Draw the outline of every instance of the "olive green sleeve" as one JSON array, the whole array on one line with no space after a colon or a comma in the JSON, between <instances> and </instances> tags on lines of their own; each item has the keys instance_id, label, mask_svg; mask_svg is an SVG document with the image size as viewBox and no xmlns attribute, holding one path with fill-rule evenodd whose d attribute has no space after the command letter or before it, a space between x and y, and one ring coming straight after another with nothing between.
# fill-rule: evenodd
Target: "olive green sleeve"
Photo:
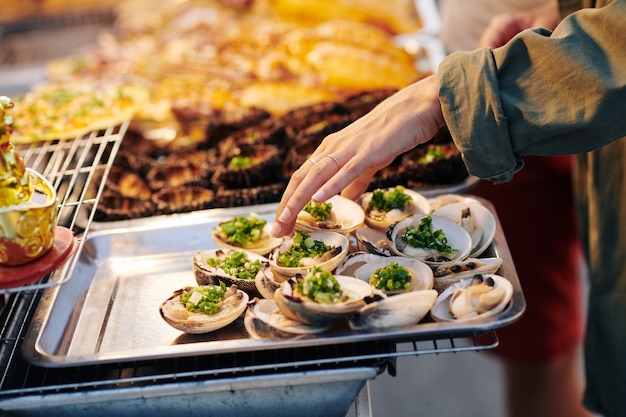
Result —
<instances>
[{"instance_id":1,"label":"olive green sleeve","mask_svg":"<svg viewBox=\"0 0 626 417\"><path fill-rule=\"evenodd\" d=\"M600 9L585 9L568 16L552 33L542 28L524 31L504 46L493 50L485 48L470 52L456 52L443 60L438 70L440 97L444 118L469 170L473 175L499 182L507 181L522 167L524 154L555 155L587 152L626 135L626 123L621 110L626 100L626 40L621 23L626 21L626 0L616 0L607 7Z\"/></svg>"}]
</instances>

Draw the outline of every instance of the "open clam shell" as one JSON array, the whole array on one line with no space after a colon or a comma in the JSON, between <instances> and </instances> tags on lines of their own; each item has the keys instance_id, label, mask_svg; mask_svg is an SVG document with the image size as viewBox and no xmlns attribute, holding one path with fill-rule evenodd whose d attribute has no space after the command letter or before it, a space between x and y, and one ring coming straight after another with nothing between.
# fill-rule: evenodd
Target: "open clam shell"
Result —
<instances>
[{"instance_id":1,"label":"open clam shell","mask_svg":"<svg viewBox=\"0 0 626 417\"><path fill-rule=\"evenodd\" d=\"M442 291L449 286L463 279L470 278L477 274L492 274L496 273L503 263L503 259L495 256L490 258L467 258L463 260L457 261L447 265L437 267L433 270L434 280L434 288L439 291Z\"/></svg>"},{"instance_id":2,"label":"open clam shell","mask_svg":"<svg viewBox=\"0 0 626 417\"><path fill-rule=\"evenodd\" d=\"M437 196L429 199L432 213L442 207L450 204L461 203L470 203L481 204L480 201L474 198L460 194L451 193L441 194Z\"/></svg>"},{"instance_id":3,"label":"open clam shell","mask_svg":"<svg viewBox=\"0 0 626 417\"><path fill-rule=\"evenodd\" d=\"M398 294L404 292L432 289L434 282L433 273L430 267L424 263L416 259L398 256L385 257L371 254L357 253L345 259L343 263L337 269L337 274L348 275L345 273L355 266L357 267L348 274L365 282L370 283L370 279L374 272L379 269L389 265L394 262L403 267L407 268L411 277L409 288L405 291L388 291L384 289L379 290L388 295Z\"/></svg>"},{"instance_id":4,"label":"open clam shell","mask_svg":"<svg viewBox=\"0 0 626 417\"><path fill-rule=\"evenodd\" d=\"M260 275L264 275L271 272L267 258L249 251L230 249L211 249L197 251L192 260L194 276L198 285L219 284L220 280L228 286L235 285L241 290L247 293L251 298L256 297L261 297L262 295L258 290L256 284L256 278ZM261 269L254 277L248 278L243 278L230 274L218 266L212 266L207 262L210 258L221 260L233 254L235 252L240 252L244 254L246 261L253 262L258 260L261 264Z\"/></svg>"},{"instance_id":5,"label":"open clam shell","mask_svg":"<svg viewBox=\"0 0 626 417\"><path fill-rule=\"evenodd\" d=\"M430 204L427 198L415 191L410 189L405 189L404 193L410 196L411 200L407 205L404 210L395 209L388 212L372 211L368 206L372 198L373 192L364 193L359 199L359 203L365 215L365 224L370 227L385 232L390 225L411 216L423 214L427 214L431 212ZM394 187L392 187L382 191L393 190Z\"/></svg>"},{"instance_id":6,"label":"open clam shell","mask_svg":"<svg viewBox=\"0 0 626 417\"><path fill-rule=\"evenodd\" d=\"M293 290L297 279L293 278L284 283L275 293L274 299L281 313L285 315L289 319L308 324L324 326L347 318L365 305L365 297L372 295L372 287L368 284L356 278L344 276L335 275L335 278L338 282L343 292L348 296L348 300L339 303L331 304L325 304L316 302L306 297L302 297Z\"/></svg>"},{"instance_id":7,"label":"open clam shell","mask_svg":"<svg viewBox=\"0 0 626 417\"><path fill-rule=\"evenodd\" d=\"M349 246L349 241L347 237L337 232L323 231L318 232L311 232L310 237L315 240L323 241L327 245L334 249L329 254L318 259L313 259L312 262L307 262L306 266L296 267L288 267L278 264L277 261L281 253L286 251L292 246L292 238L285 238L280 246L273 250L269 255L269 260L272 270L276 273L288 278L295 276L297 274L306 275L307 271L316 266L320 267L328 271L333 271L345 257L348 252Z\"/></svg>"},{"instance_id":8,"label":"open clam shell","mask_svg":"<svg viewBox=\"0 0 626 417\"><path fill-rule=\"evenodd\" d=\"M472 249L469 255L471 257L476 257L480 255L487 249L494 239L496 230L496 222L495 217L490 210L481 204L469 202L462 202L445 205L432 213L438 216L447 218L465 227L472 238Z\"/></svg>"},{"instance_id":9,"label":"open clam shell","mask_svg":"<svg viewBox=\"0 0 626 417\"><path fill-rule=\"evenodd\" d=\"M334 272L338 275L352 276L357 269L365 264L369 262L373 262L381 257L380 255L373 254L362 251L348 253L344 258L338 265Z\"/></svg>"},{"instance_id":10,"label":"open clam shell","mask_svg":"<svg viewBox=\"0 0 626 417\"><path fill-rule=\"evenodd\" d=\"M261 273L257 274L255 279L255 283L256 289L259 294L261 298L266 299L273 300L274 298L275 291L285 282L287 278L279 274L276 273L275 274L270 265L270 267L262 269Z\"/></svg>"},{"instance_id":11,"label":"open clam shell","mask_svg":"<svg viewBox=\"0 0 626 417\"><path fill-rule=\"evenodd\" d=\"M252 145L242 144L231 150L226 156L224 165L218 168L211 178L211 182L216 185L228 188L242 188L251 187L262 184L266 184L275 182L280 179L281 171L281 152L277 146L264 144L256 144ZM251 163L243 167L235 167L231 166L232 158L245 158Z\"/></svg>"},{"instance_id":12,"label":"open clam shell","mask_svg":"<svg viewBox=\"0 0 626 417\"><path fill-rule=\"evenodd\" d=\"M316 219L307 212L303 210L298 214L295 226L295 230L302 230L310 232L326 230L330 230L344 234L349 234L364 223L365 214L359 205L354 201L340 195L336 195L327 200L332 206L331 213L328 219L323 221Z\"/></svg>"},{"instance_id":13,"label":"open clam shell","mask_svg":"<svg viewBox=\"0 0 626 417\"><path fill-rule=\"evenodd\" d=\"M266 255L281 244L283 240L282 238L275 238L271 236L272 224L268 223L264 226L261 238L256 242L242 246L238 246L228 240L224 233L221 230L221 224L226 222L222 222L212 230L212 238L219 247L223 249L242 249L261 255Z\"/></svg>"},{"instance_id":14,"label":"open clam shell","mask_svg":"<svg viewBox=\"0 0 626 417\"><path fill-rule=\"evenodd\" d=\"M432 215L432 230L442 230L447 239L447 244L452 248L452 252L443 256L439 256L436 252L423 248L414 248L408 245L401 237L406 230L408 226L418 226L426 215L418 215L410 217L392 225L387 230L387 239L390 249L397 255L409 257L420 260L433 267L450 264L457 260L465 259L469 254L472 247L471 237L463 227L448 219L440 216Z\"/></svg>"},{"instance_id":15,"label":"open clam shell","mask_svg":"<svg viewBox=\"0 0 626 417\"><path fill-rule=\"evenodd\" d=\"M357 240L357 244L360 251L368 252L372 254L383 256L392 256L393 254L390 249L387 241L385 232L365 226L356 229L355 234Z\"/></svg>"},{"instance_id":16,"label":"open clam shell","mask_svg":"<svg viewBox=\"0 0 626 417\"><path fill-rule=\"evenodd\" d=\"M176 291L160 305L159 309L161 317L170 325L178 330L192 334L197 334L208 333L224 327L235 321L246 309L250 297L245 293L234 286L229 289L234 294L223 301L222 309L215 314L210 315L201 313L192 313L187 311L180 301L180 295L185 291L189 291L193 287L188 287L182 288Z\"/></svg>"},{"instance_id":17,"label":"open clam shell","mask_svg":"<svg viewBox=\"0 0 626 417\"><path fill-rule=\"evenodd\" d=\"M244 325L251 337L259 339L281 339L285 338L296 339L307 338L324 331L330 326L311 325L290 319L280 312L274 300L262 299L260 300L255 300L246 312L244 319Z\"/></svg>"},{"instance_id":18,"label":"open clam shell","mask_svg":"<svg viewBox=\"0 0 626 417\"><path fill-rule=\"evenodd\" d=\"M431 309L437 297L437 291L432 289L424 290L414 291L383 298L368 304L351 316L349 320L349 325L352 330L364 330L396 327L416 324L422 320L428 313Z\"/></svg>"},{"instance_id":19,"label":"open clam shell","mask_svg":"<svg viewBox=\"0 0 626 417\"><path fill-rule=\"evenodd\" d=\"M437 298L431 310L431 317L437 321L455 321L459 322L477 319L482 319L494 316L503 311L511 301L513 293L513 288L511 283L505 278L501 276L493 274L477 275L478 276L464 279L452 285L442 292ZM481 281L493 280L492 291L496 290L500 293L497 298L497 302L490 307L486 309L482 307L477 308L473 313L466 313L460 318L456 318L451 312L451 302L460 296L465 298L464 303L469 301L469 293L467 298L461 292L465 291L477 283L477 277L480 277ZM472 297L473 300L477 300L477 297ZM478 303L478 301L470 301L473 303ZM468 305L463 305L464 308Z\"/></svg>"}]
</instances>

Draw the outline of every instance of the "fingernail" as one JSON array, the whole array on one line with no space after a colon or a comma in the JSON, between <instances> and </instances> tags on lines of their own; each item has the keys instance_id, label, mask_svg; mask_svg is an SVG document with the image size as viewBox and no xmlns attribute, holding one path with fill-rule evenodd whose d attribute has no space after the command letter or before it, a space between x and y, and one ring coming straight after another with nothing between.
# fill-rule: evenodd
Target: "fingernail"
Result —
<instances>
[{"instance_id":1,"label":"fingernail","mask_svg":"<svg viewBox=\"0 0 626 417\"><path fill-rule=\"evenodd\" d=\"M292 213L289 207L285 207L278 218L278 221L281 222L285 223L286 222L290 219Z\"/></svg>"},{"instance_id":2,"label":"fingernail","mask_svg":"<svg viewBox=\"0 0 626 417\"><path fill-rule=\"evenodd\" d=\"M326 200L322 197L324 197L324 193L320 190L319 190L315 192L312 197L312 200L318 203Z\"/></svg>"},{"instance_id":3,"label":"fingernail","mask_svg":"<svg viewBox=\"0 0 626 417\"><path fill-rule=\"evenodd\" d=\"M278 237L282 237L282 226L279 225L281 224L275 223L274 223L271 231L271 235L276 238Z\"/></svg>"}]
</instances>

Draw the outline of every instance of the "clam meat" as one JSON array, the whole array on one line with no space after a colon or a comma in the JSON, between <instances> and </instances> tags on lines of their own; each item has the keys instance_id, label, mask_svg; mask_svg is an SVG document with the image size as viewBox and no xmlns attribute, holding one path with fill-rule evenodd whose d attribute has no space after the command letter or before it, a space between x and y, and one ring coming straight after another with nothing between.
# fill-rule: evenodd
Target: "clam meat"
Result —
<instances>
[{"instance_id":1,"label":"clam meat","mask_svg":"<svg viewBox=\"0 0 626 417\"><path fill-rule=\"evenodd\" d=\"M339 195L335 195L326 201L321 203L317 203L310 201L300 213L298 214L295 227L296 230L302 230L310 232L324 230L330 230L345 234L349 234L363 224L365 216L360 206L355 202L345 197Z\"/></svg>"},{"instance_id":2,"label":"clam meat","mask_svg":"<svg viewBox=\"0 0 626 417\"><path fill-rule=\"evenodd\" d=\"M482 231L475 222L471 212L471 207L466 207L461 210L460 224L470 235L472 242L472 249L474 249L479 243L482 235Z\"/></svg>"},{"instance_id":3,"label":"clam meat","mask_svg":"<svg viewBox=\"0 0 626 417\"><path fill-rule=\"evenodd\" d=\"M284 338L297 339L307 338L324 331L328 329L328 325L323 326L306 324L289 318L282 314L273 300L265 299L258 299L253 301L246 312L244 319L244 326L251 337L259 339L282 339Z\"/></svg>"},{"instance_id":4,"label":"clam meat","mask_svg":"<svg viewBox=\"0 0 626 417\"><path fill-rule=\"evenodd\" d=\"M436 266L448 264L454 261L466 258L469 254L472 246L470 237L466 230L452 221L443 217L434 215L420 215L410 217L390 226L387 231L387 240L391 249L395 254L418 259L432 266Z\"/></svg>"},{"instance_id":5,"label":"clam meat","mask_svg":"<svg viewBox=\"0 0 626 417\"><path fill-rule=\"evenodd\" d=\"M466 229L472 240L472 249L469 256L476 257L482 254L492 242L495 236L496 228L496 221L492 212L486 207L480 203L463 202L449 204L433 212L433 215L444 217L457 223Z\"/></svg>"},{"instance_id":6,"label":"clam meat","mask_svg":"<svg viewBox=\"0 0 626 417\"><path fill-rule=\"evenodd\" d=\"M195 334L207 333L225 327L237 319L246 309L249 297L246 293L238 289L236 285L227 286L223 283L219 285L211 285L195 287L185 287L178 290L160 305L160 314L167 323L178 330L188 333Z\"/></svg>"},{"instance_id":7,"label":"clam meat","mask_svg":"<svg viewBox=\"0 0 626 417\"><path fill-rule=\"evenodd\" d=\"M468 258L445 265L433 268L434 282L434 289L441 291L450 285L455 283L463 279L472 277L477 274L493 274L500 268L503 262L502 258L496 257L488 258Z\"/></svg>"},{"instance_id":8,"label":"clam meat","mask_svg":"<svg viewBox=\"0 0 626 417\"><path fill-rule=\"evenodd\" d=\"M270 233L272 226L265 220L261 218L255 213L252 213L248 216L237 216L227 221L222 222L212 230L212 237L216 244L223 249L244 249L260 255L266 255L281 244L282 238L273 238Z\"/></svg>"},{"instance_id":9,"label":"clam meat","mask_svg":"<svg viewBox=\"0 0 626 417\"><path fill-rule=\"evenodd\" d=\"M504 298L506 290L502 287L495 287L495 281L491 278L483 279L482 275L478 275L472 281L471 285L460 289L454 292L450 299L449 310L452 316L456 318L462 318L471 317L493 309L495 306L499 305Z\"/></svg>"},{"instance_id":10,"label":"clam meat","mask_svg":"<svg viewBox=\"0 0 626 417\"><path fill-rule=\"evenodd\" d=\"M424 196L410 189L406 189L402 186L397 186L386 189L379 189L363 194L360 199L360 203L365 215L365 223L370 227L380 230L385 231L391 224L396 223L408 217L421 214L427 214L431 212L430 204Z\"/></svg>"},{"instance_id":11,"label":"clam meat","mask_svg":"<svg viewBox=\"0 0 626 417\"><path fill-rule=\"evenodd\" d=\"M497 314L504 310L512 298L513 292L512 284L504 277L493 274L477 274L470 278L464 279L450 286L439 295L431 311L431 316L437 321L461 321L489 317Z\"/></svg>"},{"instance_id":12,"label":"clam meat","mask_svg":"<svg viewBox=\"0 0 626 417\"><path fill-rule=\"evenodd\" d=\"M288 280L276 291L274 299L281 313L292 320L313 325L326 325L345 319L365 305L365 297L372 295L372 286L356 278L336 275L322 268L317 267L310 270L306 276L298 275Z\"/></svg>"},{"instance_id":13,"label":"clam meat","mask_svg":"<svg viewBox=\"0 0 626 417\"><path fill-rule=\"evenodd\" d=\"M432 307L437 297L437 291L432 289L408 292L388 297L383 297L364 306L349 318L349 325L352 330L365 330L386 328L418 324L428 313Z\"/></svg>"}]
</instances>

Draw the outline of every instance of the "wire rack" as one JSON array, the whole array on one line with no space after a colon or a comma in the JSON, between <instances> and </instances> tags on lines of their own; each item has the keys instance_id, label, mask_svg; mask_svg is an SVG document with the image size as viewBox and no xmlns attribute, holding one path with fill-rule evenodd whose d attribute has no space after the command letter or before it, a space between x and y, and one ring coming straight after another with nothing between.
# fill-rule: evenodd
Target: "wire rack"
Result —
<instances>
[{"instance_id":1,"label":"wire rack","mask_svg":"<svg viewBox=\"0 0 626 417\"><path fill-rule=\"evenodd\" d=\"M28 145L15 145L25 162L26 166L42 174L56 189L59 209L57 223L72 230L79 239L77 254L81 251L83 243L86 238L94 216L96 204L103 190L106 178L111 167L129 123L128 121L120 125L70 140L62 141L39 142ZM37 290L63 284L70 278L78 256L74 257L64 265L62 273L54 274L55 279L50 279L52 274L42 277L34 283L15 288L1 289L0 294Z\"/></svg>"}]
</instances>

